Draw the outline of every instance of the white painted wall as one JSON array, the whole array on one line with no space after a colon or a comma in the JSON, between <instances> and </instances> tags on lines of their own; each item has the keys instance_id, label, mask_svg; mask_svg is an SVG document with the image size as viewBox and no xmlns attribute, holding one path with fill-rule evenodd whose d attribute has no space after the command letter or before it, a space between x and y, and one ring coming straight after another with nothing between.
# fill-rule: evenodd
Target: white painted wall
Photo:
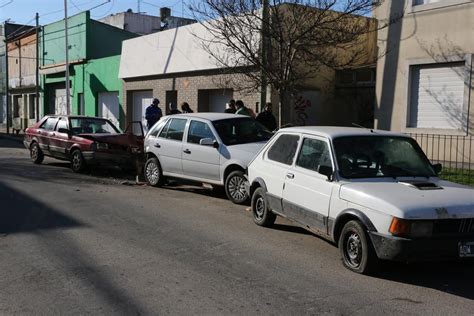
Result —
<instances>
[{"instance_id":1,"label":"white painted wall","mask_svg":"<svg viewBox=\"0 0 474 316\"><path fill-rule=\"evenodd\" d=\"M124 41L122 45L122 53L119 74L119 78L123 79L128 78L194 71L216 69L220 68L214 58L203 47L203 38L207 44L207 40L211 40L215 37L200 23L193 24L148 35ZM224 52L225 46L216 43L211 45L210 50ZM253 41L258 42L259 35L254 35Z\"/></svg>"}]
</instances>

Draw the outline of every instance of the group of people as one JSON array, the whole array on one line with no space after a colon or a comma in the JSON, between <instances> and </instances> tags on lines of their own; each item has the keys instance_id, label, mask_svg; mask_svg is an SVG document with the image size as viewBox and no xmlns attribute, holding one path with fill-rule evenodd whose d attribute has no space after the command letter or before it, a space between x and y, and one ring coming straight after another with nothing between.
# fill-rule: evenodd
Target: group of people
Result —
<instances>
[{"instance_id":1,"label":"group of people","mask_svg":"<svg viewBox=\"0 0 474 316\"><path fill-rule=\"evenodd\" d=\"M146 108L145 117L147 121L147 128L149 129L163 116L162 111L159 106L160 102L158 98L154 98L151 105ZM169 115L185 113L194 113L187 102L183 102L181 105L181 111L179 111L176 104L171 102L169 105Z\"/></svg>"},{"instance_id":2,"label":"group of people","mask_svg":"<svg viewBox=\"0 0 474 316\"><path fill-rule=\"evenodd\" d=\"M272 112L272 104L269 102L265 104L264 110L256 115L253 110L245 106L242 100L238 100L236 101L232 99L227 104L224 112L227 113L237 114L249 116L254 118L269 130L272 131L276 129L277 125L275 117ZM146 108L145 118L147 121L147 128L150 129L163 115L159 106L160 102L157 98L154 98L151 105ZM181 112L175 103L169 103L169 115L185 113L194 113L187 102L183 102L181 105Z\"/></svg>"}]
</instances>

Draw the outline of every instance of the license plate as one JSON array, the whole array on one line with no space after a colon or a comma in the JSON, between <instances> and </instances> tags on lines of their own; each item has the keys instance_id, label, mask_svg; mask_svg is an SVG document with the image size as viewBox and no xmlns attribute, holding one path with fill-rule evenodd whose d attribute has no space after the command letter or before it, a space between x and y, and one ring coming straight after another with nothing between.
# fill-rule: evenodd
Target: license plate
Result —
<instances>
[{"instance_id":1,"label":"license plate","mask_svg":"<svg viewBox=\"0 0 474 316\"><path fill-rule=\"evenodd\" d=\"M459 257L474 257L474 242L459 242L458 246L459 252Z\"/></svg>"}]
</instances>

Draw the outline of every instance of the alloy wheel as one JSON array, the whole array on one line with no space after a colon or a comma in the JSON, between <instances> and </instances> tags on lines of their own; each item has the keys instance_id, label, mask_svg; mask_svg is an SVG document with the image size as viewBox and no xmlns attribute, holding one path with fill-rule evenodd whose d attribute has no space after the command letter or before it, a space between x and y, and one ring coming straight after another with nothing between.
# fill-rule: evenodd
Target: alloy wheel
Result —
<instances>
[{"instance_id":1,"label":"alloy wheel","mask_svg":"<svg viewBox=\"0 0 474 316\"><path fill-rule=\"evenodd\" d=\"M160 174L158 166L155 162L149 162L146 167L145 174L149 182L149 183L153 184L153 185L158 183L160 175Z\"/></svg>"},{"instance_id":2,"label":"alloy wheel","mask_svg":"<svg viewBox=\"0 0 474 316\"><path fill-rule=\"evenodd\" d=\"M347 238L346 245L346 254L347 254L346 258L349 264L354 267L358 267L361 263L362 253L362 244L360 238L360 237L356 232L352 232Z\"/></svg>"},{"instance_id":3,"label":"alloy wheel","mask_svg":"<svg viewBox=\"0 0 474 316\"><path fill-rule=\"evenodd\" d=\"M238 176L233 176L229 181L228 190L230 194L234 200L239 201L246 199L247 195L245 188L245 181L242 177Z\"/></svg>"}]
</instances>

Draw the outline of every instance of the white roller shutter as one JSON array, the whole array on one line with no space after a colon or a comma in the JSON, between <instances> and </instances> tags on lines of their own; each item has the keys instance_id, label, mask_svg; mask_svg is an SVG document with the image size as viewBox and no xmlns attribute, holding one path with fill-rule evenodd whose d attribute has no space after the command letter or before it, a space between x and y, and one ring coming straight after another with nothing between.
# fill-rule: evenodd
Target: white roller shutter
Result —
<instances>
[{"instance_id":1,"label":"white roller shutter","mask_svg":"<svg viewBox=\"0 0 474 316\"><path fill-rule=\"evenodd\" d=\"M412 81L411 83L410 106L410 127L423 128L456 129L462 129L465 116L463 112L464 85L464 76L465 68L464 63L453 63L451 64L415 66L411 68Z\"/></svg>"},{"instance_id":2,"label":"white roller shutter","mask_svg":"<svg viewBox=\"0 0 474 316\"><path fill-rule=\"evenodd\" d=\"M103 92L98 94L99 112L99 116L108 119L113 122L114 125L119 126L120 113L119 110L119 92Z\"/></svg>"}]
</instances>

